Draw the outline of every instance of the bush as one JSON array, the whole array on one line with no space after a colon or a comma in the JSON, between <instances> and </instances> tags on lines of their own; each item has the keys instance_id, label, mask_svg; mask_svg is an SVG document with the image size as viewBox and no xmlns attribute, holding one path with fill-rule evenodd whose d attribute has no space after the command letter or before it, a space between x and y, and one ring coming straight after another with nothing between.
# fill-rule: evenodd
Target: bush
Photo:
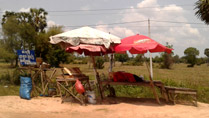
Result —
<instances>
[{"instance_id":1,"label":"bush","mask_svg":"<svg viewBox=\"0 0 209 118\"><path fill-rule=\"evenodd\" d=\"M11 77L9 72L6 72L6 73L0 76L0 84L5 85L12 83L10 81Z\"/></svg>"},{"instance_id":2,"label":"bush","mask_svg":"<svg viewBox=\"0 0 209 118\"><path fill-rule=\"evenodd\" d=\"M173 64L173 62L172 55L167 53L165 53L162 55L163 61L162 65L161 63L161 68L171 69L171 67Z\"/></svg>"},{"instance_id":3,"label":"bush","mask_svg":"<svg viewBox=\"0 0 209 118\"><path fill-rule=\"evenodd\" d=\"M7 72L4 74L0 76L0 84L5 85L20 85L20 76L29 76L30 78L30 75L26 74L28 75L23 74L25 75L21 75L19 70L15 69L12 73Z\"/></svg>"},{"instance_id":4,"label":"bush","mask_svg":"<svg viewBox=\"0 0 209 118\"><path fill-rule=\"evenodd\" d=\"M104 63L105 61L103 57L101 56L97 57L96 58L96 68L99 69L103 69L104 67Z\"/></svg>"}]
</instances>

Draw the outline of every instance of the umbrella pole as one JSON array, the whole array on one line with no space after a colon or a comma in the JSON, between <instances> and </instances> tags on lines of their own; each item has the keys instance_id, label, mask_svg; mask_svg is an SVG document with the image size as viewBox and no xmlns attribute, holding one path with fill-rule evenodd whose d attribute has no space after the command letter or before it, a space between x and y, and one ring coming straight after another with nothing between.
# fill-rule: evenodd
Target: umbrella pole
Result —
<instances>
[{"instance_id":1,"label":"umbrella pole","mask_svg":"<svg viewBox=\"0 0 209 118\"><path fill-rule=\"evenodd\" d=\"M97 71L96 67L95 60L94 56L91 56L94 70L96 79L97 81L98 87L101 97L102 101L103 100L103 96L101 87L100 78L100 77Z\"/></svg>"},{"instance_id":2,"label":"umbrella pole","mask_svg":"<svg viewBox=\"0 0 209 118\"><path fill-rule=\"evenodd\" d=\"M153 80L153 73L152 60L152 55L149 51L150 61L150 75Z\"/></svg>"},{"instance_id":3,"label":"umbrella pole","mask_svg":"<svg viewBox=\"0 0 209 118\"><path fill-rule=\"evenodd\" d=\"M113 54L111 54L110 57L110 63L109 72L112 72L113 62Z\"/></svg>"},{"instance_id":4,"label":"umbrella pole","mask_svg":"<svg viewBox=\"0 0 209 118\"><path fill-rule=\"evenodd\" d=\"M146 60L145 59L146 66L148 70L149 74L150 83L152 90L157 102L159 103L157 104L161 104L158 96L155 89L152 77L151 72L148 65ZM153 66L150 67L151 68Z\"/></svg>"}]
</instances>

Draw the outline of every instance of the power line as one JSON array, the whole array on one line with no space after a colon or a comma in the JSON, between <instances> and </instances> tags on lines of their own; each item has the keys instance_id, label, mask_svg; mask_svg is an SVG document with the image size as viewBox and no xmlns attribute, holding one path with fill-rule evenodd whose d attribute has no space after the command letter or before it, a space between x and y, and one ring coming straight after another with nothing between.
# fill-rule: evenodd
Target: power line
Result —
<instances>
[{"instance_id":1,"label":"power line","mask_svg":"<svg viewBox=\"0 0 209 118\"><path fill-rule=\"evenodd\" d=\"M62 26L65 27L80 27L87 26L96 27L109 26L107 27L114 25L121 25L125 24L138 23L147 22L147 20L139 20L141 21L137 21L123 22L108 23L106 24L90 24L80 25L76 25ZM149 21L156 22L169 23L184 24L190 24L201 25L205 25L204 23L188 22L183 22L171 21L155 20L151 20ZM154 27L183 27L181 26L175 26L161 25L163 26L157 25L159 26L151 26ZM137 25L133 26L124 26L127 27L148 27L146 26L142 26ZM198 28L209 28L209 27L195 27ZM1 26L0 29L2 29ZM193 28L195 28L194 26Z\"/></svg>"},{"instance_id":2,"label":"power line","mask_svg":"<svg viewBox=\"0 0 209 118\"><path fill-rule=\"evenodd\" d=\"M136 23L143 22L147 22L147 20L141 20L143 21L138 21L124 22L113 23L105 24L99 24L95 25L91 24L87 25L83 25L71 26L64 26L67 27L76 27L89 26L95 26L108 25L112 25L123 24Z\"/></svg>"},{"instance_id":3,"label":"power line","mask_svg":"<svg viewBox=\"0 0 209 118\"><path fill-rule=\"evenodd\" d=\"M82 10L78 9L72 10L50 10L52 11L48 10L46 11L49 12L53 12L51 13L56 12L85 12L89 11L87 12L97 11L95 12L102 11L112 11L125 10L136 9L134 10L144 9L159 8L164 7L169 5L162 5L160 6L151 6L147 7L133 8L114 8L104 9L106 8L100 9L94 9ZM189 5L177 5L175 6L189 7L193 6L195 5L191 5L187 4ZM2 11L0 11L0 13L5 13ZM175 10L170 10L173 11Z\"/></svg>"},{"instance_id":4,"label":"power line","mask_svg":"<svg viewBox=\"0 0 209 118\"><path fill-rule=\"evenodd\" d=\"M172 23L185 24L192 24L205 25L204 23L200 23L190 22L184 22L170 21L162 21L156 20L152 20L150 21L159 22L168 23Z\"/></svg>"},{"instance_id":5,"label":"power line","mask_svg":"<svg viewBox=\"0 0 209 118\"><path fill-rule=\"evenodd\" d=\"M82 10L76 9L78 10L63 10L57 11L59 10L53 11L46 11L49 12L79 12L94 11L116 11L121 10L136 9L146 9L155 8L159 8L167 6L168 5L165 5L161 6L153 6L147 7L133 8L117 8L103 9L96 9ZM178 6L195 6L193 5L175 5Z\"/></svg>"},{"instance_id":6,"label":"power line","mask_svg":"<svg viewBox=\"0 0 209 118\"><path fill-rule=\"evenodd\" d=\"M133 11L131 12L125 12L111 13L81 13L83 14L73 13L60 15L56 14L50 14L50 16L63 16L76 15L74 16L78 15L77 16L83 15L82 16L86 15L84 16L89 15L115 15L116 14L121 15L135 13L139 13L148 12L146 11ZM148 10L154 12L167 11L177 11L175 10L154 10L156 11ZM186 10L185 8L184 10Z\"/></svg>"},{"instance_id":7,"label":"power line","mask_svg":"<svg viewBox=\"0 0 209 118\"><path fill-rule=\"evenodd\" d=\"M67 27L76 27L89 26L95 26L108 25L116 25L123 24L136 23L143 22L147 22L147 20L141 20L143 21L138 21L124 22L116 23L102 24L93 25L93 24L88 25L84 25L72 26L64 26ZM200 23L190 22L184 22L170 21L163 21L153 20L149 20L152 21L158 22L171 23L184 24L193 24L202 25L206 25L204 23Z\"/></svg>"}]
</instances>

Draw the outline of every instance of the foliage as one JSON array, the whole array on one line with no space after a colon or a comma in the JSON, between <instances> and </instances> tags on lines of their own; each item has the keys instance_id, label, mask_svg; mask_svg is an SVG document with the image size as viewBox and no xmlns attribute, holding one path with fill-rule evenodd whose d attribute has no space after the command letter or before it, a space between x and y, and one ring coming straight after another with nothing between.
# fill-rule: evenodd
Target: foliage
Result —
<instances>
[{"instance_id":1,"label":"foliage","mask_svg":"<svg viewBox=\"0 0 209 118\"><path fill-rule=\"evenodd\" d=\"M137 56L129 59L130 60L128 60L126 65L140 66L143 65L144 59L143 60L143 55L141 54L137 54Z\"/></svg>"},{"instance_id":2,"label":"foliage","mask_svg":"<svg viewBox=\"0 0 209 118\"><path fill-rule=\"evenodd\" d=\"M3 85L20 85L20 79L19 81L20 74L19 70L16 69L11 72L12 73L8 72L8 71L0 76L0 84Z\"/></svg>"},{"instance_id":3,"label":"foliage","mask_svg":"<svg viewBox=\"0 0 209 118\"><path fill-rule=\"evenodd\" d=\"M63 63L68 62L68 55L71 55L67 53L58 45L53 45L49 43L49 37L53 35L55 35L59 33L63 32L62 27L57 27L55 26L51 27L50 27L46 33L40 33L39 36L40 41L39 39L38 44L40 45L36 46L40 49L35 52L40 54L40 57L42 57L44 61L48 62L48 63L52 65L50 66L58 67L60 63Z\"/></svg>"},{"instance_id":4,"label":"foliage","mask_svg":"<svg viewBox=\"0 0 209 118\"><path fill-rule=\"evenodd\" d=\"M6 49L4 45L3 44L5 43L1 42L3 43L0 42L0 53L1 51L0 55L0 59L4 59L4 61L9 62L15 59L15 55L7 50Z\"/></svg>"},{"instance_id":5,"label":"foliage","mask_svg":"<svg viewBox=\"0 0 209 118\"><path fill-rule=\"evenodd\" d=\"M209 9L209 1L207 0L198 0L195 4L195 9L197 9L197 11L195 13L196 16L200 19L206 23L204 24L207 24L208 26L209 22L209 11L208 13Z\"/></svg>"},{"instance_id":6,"label":"foliage","mask_svg":"<svg viewBox=\"0 0 209 118\"><path fill-rule=\"evenodd\" d=\"M188 66L188 67L192 67L196 64L197 60L196 56L200 55L199 54L199 50L197 50L197 49L193 47L188 47L190 48L185 49L184 54L186 55L185 58L187 61L187 63L191 64L189 65Z\"/></svg>"},{"instance_id":7,"label":"foliage","mask_svg":"<svg viewBox=\"0 0 209 118\"><path fill-rule=\"evenodd\" d=\"M121 62L123 66L123 63L129 60L128 54L115 54L115 60Z\"/></svg>"},{"instance_id":8,"label":"foliage","mask_svg":"<svg viewBox=\"0 0 209 118\"><path fill-rule=\"evenodd\" d=\"M203 58L197 58L196 64L199 66L202 64L206 63L207 59Z\"/></svg>"},{"instance_id":9,"label":"foliage","mask_svg":"<svg viewBox=\"0 0 209 118\"><path fill-rule=\"evenodd\" d=\"M161 63L163 61L162 57L156 56L151 60L155 63Z\"/></svg>"},{"instance_id":10,"label":"foliage","mask_svg":"<svg viewBox=\"0 0 209 118\"><path fill-rule=\"evenodd\" d=\"M176 54L177 55L173 56L173 59L174 63L180 63L181 62L180 57Z\"/></svg>"},{"instance_id":11,"label":"foliage","mask_svg":"<svg viewBox=\"0 0 209 118\"><path fill-rule=\"evenodd\" d=\"M96 68L99 69L103 69L104 68L104 64L105 60L102 56L97 56L95 62L96 60L95 65L96 63Z\"/></svg>"},{"instance_id":12,"label":"foliage","mask_svg":"<svg viewBox=\"0 0 209 118\"><path fill-rule=\"evenodd\" d=\"M163 52L161 56L162 56L163 63L161 64L161 68L171 69L171 67L173 63L173 58L172 57L173 53L167 54L169 53L164 52L164 54ZM169 45L167 41L166 46L166 47L171 48L173 47L173 45Z\"/></svg>"},{"instance_id":13,"label":"foliage","mask_svg":"<svg viewBox=\"0 0 209 118\"><path fill-rule=\"evenodd\" d=\"M72 63L75 64L87 64L90 58L85 56L79 57L74 57L74 55L70 55L71 58L70 60L68 60L69 63L70 61L71 60ZM69 55L68 58L69 59Z\"/></svg>"},{"instance_id":14,"label":"foliage","mask_svg":"<svg viewBox=\"0 0 209 118\"><path fill-rule=\"evenodd\" d=\"M209 48L206 48L204 51L204 53L208 58L207 62L209 67Z\"/></svg>"},{"instance_id":15,"label":"foliage","mask_svg":"<svg viewBox=\"0 0 209 118\"><path fill-rule=\"evenodd\" d=\"M204 50L204 54L208 57L209 57L209 48L207 48Z\"/></svg>"},{"instance_id":16,"label":"foliage","mask_svg":"<svg viewBox=\"0 0 209 118\"><path fill-rule=\"evenodd\" d=\"M46 21L46 17L47 13L44 9L40 8L40 9L31 8L30 10L31 11L27 13L25 12L14 12L6 11L4 15L3 16L1 24L2 24L2 28L4 40L4 44L9 53L14 53L12 54L16 55L16 67L17 65L17 57L16 50L21 49L35 49L35 53L36 52L40 52L38 47L40 43L37 42L40 40L38 36L40 32L44 32L47 25ZM38 56L41 54L37 53L36 53L36 57L38 54Z\"/></svg>"}]
</instances>

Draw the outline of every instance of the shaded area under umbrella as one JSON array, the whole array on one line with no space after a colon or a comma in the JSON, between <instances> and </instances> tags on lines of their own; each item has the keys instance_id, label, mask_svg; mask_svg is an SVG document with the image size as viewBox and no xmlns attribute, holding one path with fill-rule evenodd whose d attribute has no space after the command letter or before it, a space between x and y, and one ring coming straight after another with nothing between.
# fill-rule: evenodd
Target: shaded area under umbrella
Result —
<instances>
[{"instance_id":1,"label":"shaded area under umbrella","mask_svg":"<svg viewBox=\"0 0 209 118\"><path fill-rule=\"evenodd\" d=\"M132 54L143 54L148 52L149 51L151 53L158 52L162 52L171 53L173 49L168 48L164 46L150 38L146 36L137 34L133 36L127 37L121 40L121 44L116 45L114 48L115 52L118 53L126 53L126 51L128 51ZM152 87L154 95L155 96L158 103L160 104L160 101L157 95L156 91L154 87L153 81L152 70L152 58L150 55L150 69L149 73L150 83ZM147 62L146 64L149 71L148 65Z\"/></svg>"},{"instance_id":2,"label":"shaded area under umbrella","mask_svg":"<svg viewBox=\"0 0 209 118\"><path fill-rule=\"evenodd\" d=\"M60 44L68 53L76 52L80 54L85 53L83 54L91 56L93 64L95 74L101 96L102 100L103 98L100 84L100 78L98 73L96 67L94 56L99 56L114 52L113 48L114 44L118 44L121 42L119 37L109 34L111 33L106 33L90 27L83 27L73 30L69 31L59 34L50 37L50 43L55 44Z\"/></svg>"}]
</instances>

